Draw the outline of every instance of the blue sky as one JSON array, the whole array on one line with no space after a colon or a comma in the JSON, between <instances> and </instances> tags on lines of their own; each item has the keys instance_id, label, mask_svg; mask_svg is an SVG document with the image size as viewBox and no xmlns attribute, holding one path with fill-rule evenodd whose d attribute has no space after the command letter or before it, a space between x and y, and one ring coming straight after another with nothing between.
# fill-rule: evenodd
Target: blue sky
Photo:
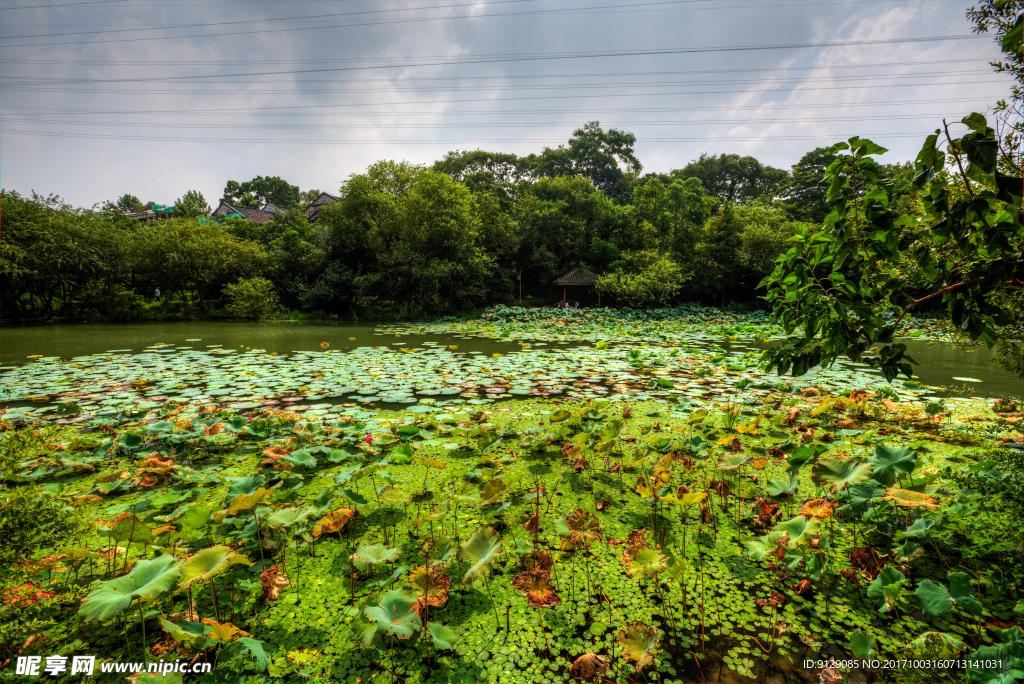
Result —
<instances>
[{"instance_id":1,"label":"blue sky","mask_svg":"<svg viewBox=\"0 0 1024 684\"><path fill-rule=\"evenodd\" d=\"M964 13L971 3L910 0L303 0L16 0L0 6L0 183L6 189L58 194L82 207L127 193L166 204L196 188L214 205L228 179L243 181L258 175L278 175L301 187L336 192L345 179L380 158L430 163L453 149L484 149L525 154L564 142L589 119L634 133L645 172L680 168L703 152L748 154L786 169L807 151L858 134L891 149L885 160L912 160L926 135L946 120L985 110L1009 91L1009 76L993 74L987 63L999 53L991 37L973 37Z\"/></svg>"}]
</instances>

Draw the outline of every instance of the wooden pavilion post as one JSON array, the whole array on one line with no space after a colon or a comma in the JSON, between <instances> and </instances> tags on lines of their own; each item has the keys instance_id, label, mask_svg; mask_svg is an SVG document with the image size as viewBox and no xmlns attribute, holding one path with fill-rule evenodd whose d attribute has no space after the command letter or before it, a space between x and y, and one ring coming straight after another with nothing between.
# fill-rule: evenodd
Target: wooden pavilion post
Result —
<instances>
[{"instance_id":1,"label":"wooden pavilion post","mask_svg":"<svg viewBox=\"0 0 1024 684\"><path fill-rule=\"evenodd\" d=\"M563 308L565 308L566 300L566 288L563 288Z\"/></svg>"}]
</instances>

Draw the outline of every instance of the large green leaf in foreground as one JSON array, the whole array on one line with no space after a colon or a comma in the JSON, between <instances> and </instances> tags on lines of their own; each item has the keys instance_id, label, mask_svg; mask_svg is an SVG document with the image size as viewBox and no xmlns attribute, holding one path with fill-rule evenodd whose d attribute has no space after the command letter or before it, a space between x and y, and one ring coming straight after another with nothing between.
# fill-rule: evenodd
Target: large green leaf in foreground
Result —
<instances>
[{"instance_id":1,"label":"large green leaf in foreground","mask_svg":"<svg viewBox=\"0 0 1024 684\"><path fill-rule=\"evenodd\" d=\"M138 561L130 573L122 577L103 582L84 599L79 610L79 614L85 622L108 619L122 615L130 608L135 600L145 600L154 599L172 588L181 574L181 566L177 559L169 555L163 555L155 559Z\"/></svg>"}]
</instances>

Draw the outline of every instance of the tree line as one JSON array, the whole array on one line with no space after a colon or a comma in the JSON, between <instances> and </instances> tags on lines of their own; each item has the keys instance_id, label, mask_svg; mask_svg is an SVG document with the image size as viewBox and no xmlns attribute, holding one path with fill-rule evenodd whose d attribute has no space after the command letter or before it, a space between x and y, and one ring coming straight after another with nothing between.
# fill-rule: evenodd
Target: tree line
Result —
<instances>
[{"instance_id":1,"label":"tree line","mask_svg":"<svg viewBox=\"0 0 1024 684\"><path fill-rule=\"evenodd\" d=\"M448 314L515 299L521 274L524 295L545 298L553 281L576 266L602 275L598 287L610 305L641 307L691 300L719 304L756 301L758 281L769 273L796 228L818 229L828 212L823 178L834 157L825 147L810 151L789 171L766 166L751 156L704 154L678 171L645 174L634 152L635 135L590 122L575 132L567 144L526 156L482 151L454 151L430 166L382 160L342 183L339 202L324 208L314 224L301 211L320 191L304 191L275 176L225 184L224 199L238 206L257 207L269 202L285 211L261 226L237 217L214 221L203 194L193 190L175 202L172 219L140 223L125 214L154 206L127 195L91 209L74 208L57 197L4 191L0 302L5 320L132 320L223 315L264 318L287 312L323 317L391 319ZM910 163L883 166L883 174L893 182L897 206L908 215L921 210Z\"/></svg>"}]
</instances>

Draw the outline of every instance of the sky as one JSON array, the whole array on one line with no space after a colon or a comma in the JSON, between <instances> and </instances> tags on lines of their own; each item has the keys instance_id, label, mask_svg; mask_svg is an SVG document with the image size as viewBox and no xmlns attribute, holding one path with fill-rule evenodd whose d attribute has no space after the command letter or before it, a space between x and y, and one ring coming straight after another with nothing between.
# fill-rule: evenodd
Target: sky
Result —
<instances>
[{"instance_id":1,"label":"sky","mask_svg":"<svg viewBox=\"0 0 1024 684\"><path fill-rule=\"evenodd\" d=\"M952 0L202 0L8 0L0 5L0 187L24 193L56 194L84 208L127 193L166 205L195 188L215 207L227 181L277 175L302 188L336 193L345 180L382 158L429 164L451 151L480 149L524 155L564 143L588 120L634 133L644 171L665 172L682 167L702 153L751 155L768 165L788 169L808 151L858 134L890 149L881 161L911 161L927 135L942 123L988 108L1009 92L1010 79L987 66L1000 52L991 36L974 36L964 11L973 3Z\"/></svg>"}]
</instances>

